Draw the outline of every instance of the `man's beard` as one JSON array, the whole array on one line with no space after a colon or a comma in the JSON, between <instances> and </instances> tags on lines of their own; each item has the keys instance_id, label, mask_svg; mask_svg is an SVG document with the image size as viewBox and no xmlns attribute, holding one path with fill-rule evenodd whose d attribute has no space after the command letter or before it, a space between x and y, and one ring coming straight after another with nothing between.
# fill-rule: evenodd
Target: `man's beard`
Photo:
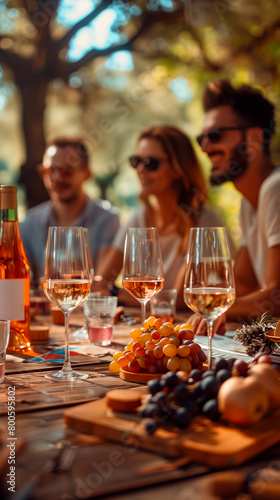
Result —
<instances>
[{"instance_id":1,"label":"man's beard","mask_svg":"<svg viewBox=\"0 0 280 500\"><path fill-rule=\"evenodd\" d=\"M68 192L69 187L72 187L65 183L60 185L63 186L64 191L63 189L62 193L59 191L57 191L55 186L52 187L53 190L56 194L57 199L62 203L66 204L66 205L70 204L74 202L78 199L79 195L75 192L73 193L72 191Z\"/></svg>"},{"instance_id":2,"label":"man's beard","mask_svg":"<svg viewBox=\"0 0 280 500\"><path fill-rule=\"evenodd\" d=\"M249 164L249 160L248 153L246 147L241 153L241 144L243 147L244 142L236 147L232 152L231 157L227 166L226 171L220 172L212 172L210 176L210 182L211 186L218 186L230 181L234 182L238 179L245 173L247 169Z\"/></svg>"},{"instance_id":3,"label":"man's beard","mask_svg":"<svg viewBox=\"0 0 280 500\"><path fill-rule=\"evenodd\" d=\"M72 194L70 195L66 198L60 198L60 202L65 204L66 205L72 204L72 203L76 202L76 201L78 198L77 194Z\"/></svg>"}]
</instances>

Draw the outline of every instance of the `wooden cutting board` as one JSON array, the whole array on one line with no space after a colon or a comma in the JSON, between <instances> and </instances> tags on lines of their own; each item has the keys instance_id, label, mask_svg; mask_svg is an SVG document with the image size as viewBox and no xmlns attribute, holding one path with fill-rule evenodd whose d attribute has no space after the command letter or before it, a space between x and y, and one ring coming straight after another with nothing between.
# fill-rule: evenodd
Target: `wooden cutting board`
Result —
<instances>
[{"instance_id":1,"label":"wooden cutting board","mask_svg":"<svg viewBox=\"0 0 280 500\"><path fill-rule=\"evenodd\" d=\"M104 399L88 403L68 409L64 414L66 425L78 431L93 434L119 443L152 451L159 454L174 457L186 455L195 461L216 468L227 468L241 464L280 441L280 410L250 427L244 428L239 428L219 423L214 423L203 417L196 417L186 430L180 431L176 428L167 425L157 430L153 436L149 436L142 427L141 421L136 412L132 414L114 412L108 408Z\"/></svg>"}]
</instances>

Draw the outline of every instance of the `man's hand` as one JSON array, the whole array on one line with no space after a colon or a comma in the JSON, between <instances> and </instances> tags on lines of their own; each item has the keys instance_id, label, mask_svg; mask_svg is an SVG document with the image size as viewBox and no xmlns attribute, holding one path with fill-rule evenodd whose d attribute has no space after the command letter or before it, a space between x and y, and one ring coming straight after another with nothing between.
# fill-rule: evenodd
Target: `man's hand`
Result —
<instances>
[{"instance_id":1,"label":"man's hand","mask_svg":"<svg viewBox=\"0 0 280 500\"><path fill-rule=\"evenodd\" d=\"M189 317L188 319L188 323L192 324L194 327L194 333L197 335L207 335L207 327L206 320L199 315L195 314ZM220 335L224 335L226 331L225 322L226 324L226 318L225 313L218 318L214 321L213 326L213 335L216 333Z\"/></svg>"}]
</instances>

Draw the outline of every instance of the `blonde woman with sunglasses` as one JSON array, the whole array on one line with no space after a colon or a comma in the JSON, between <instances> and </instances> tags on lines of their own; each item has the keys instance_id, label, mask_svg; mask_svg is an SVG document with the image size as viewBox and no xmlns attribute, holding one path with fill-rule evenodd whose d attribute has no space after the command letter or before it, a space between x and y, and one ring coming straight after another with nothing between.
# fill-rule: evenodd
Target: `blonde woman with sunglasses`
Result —
<instances>
[{"instance_id":1,"label":"blonde woman with sunglasses","mask_svg":"<svg viewBox=\"0 0 280 500\"><path fill-rule=\"evenodd\" d=\"M135 155L129 158L131 166L136 170L141 185L140 198L143 204L131 214L126 223L118 232L106 257L98 268L95 284L96 289L111 288L122 267L125 235L127 227L156 227L158 230L163 261L165 284L166 289L176 287L179 271L185 263L185 255L188 238L189 228L195 226L212 226L223 225L219 216L212 210L207 207L207 186L193 147L187 135L177 128L171 126L161 125L146 129L140 135L137 142ZM128 293L123 290L119 292L119 299L126 304L129 300ZM184 306L182 290L178 292L178 305Z\"/></svg>"}]
</instances>

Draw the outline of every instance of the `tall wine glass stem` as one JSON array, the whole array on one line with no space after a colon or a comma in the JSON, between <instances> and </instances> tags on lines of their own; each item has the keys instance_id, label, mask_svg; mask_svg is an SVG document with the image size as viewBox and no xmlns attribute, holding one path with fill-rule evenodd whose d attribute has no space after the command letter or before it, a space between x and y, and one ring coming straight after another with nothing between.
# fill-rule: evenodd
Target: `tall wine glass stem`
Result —
<instances>
[{"instance_id":1,"label":"tall wine glass stem","mask_svg":"<svg viewBox=\"0 0 280 500\"><path fill-rule=\"evenodd\" d=\"M64 313L65 319L65 355L64 362L62 370L64 372L70 372L71 370L70 358L69 345L69 318L70 314L68 313Z\"/></svg>"},{"instance_id":2,"label":"tall wine glass stem","mask_svg":"<svg viewBox=\"0 0 280 500\"><path fill-rule=\"evenodd\" d=\"M208 369L211 369L212 363L212 347L213 329L213 320L208 320L207 322L207 326L208 344Z\"/></svg>"},{"instance_id":3,"label":"tall wine glass stem","mask_svg":"<svg viewBox=\"0 0 280 500\"><path fill-rule=\"evenodd\" d=\"M142 325L146 319L146 302L142 301L144 302L141 302L141 315Z\"/></svg>"}]
</instances>

